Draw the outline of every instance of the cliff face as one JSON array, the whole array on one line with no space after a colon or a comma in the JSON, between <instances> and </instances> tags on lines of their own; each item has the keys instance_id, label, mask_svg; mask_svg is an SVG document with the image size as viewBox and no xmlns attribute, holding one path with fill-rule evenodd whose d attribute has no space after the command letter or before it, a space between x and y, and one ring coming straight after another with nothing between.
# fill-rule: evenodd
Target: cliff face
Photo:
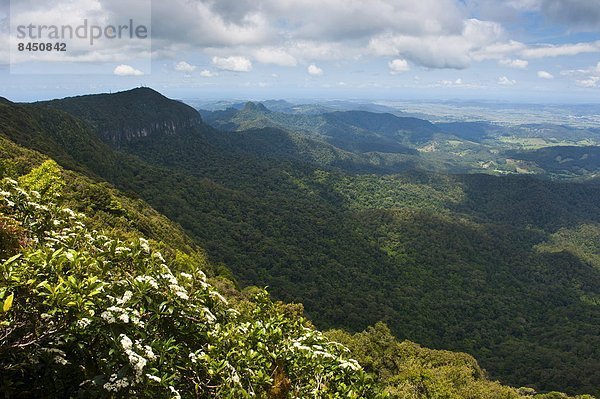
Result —
<instances>
[{"instance_id":1,"label":"cliff face","mask_svg":"<svg viewBox=\"0 0 600 399\"><path fill-rule=\"evenodd\" d=\"M123 125L119 128L108 128L104 130L98 130L97 134L106 142L114 146L119 147L131 141L150 136L159 135L175 135L183 133L201 125L202 123L199 117L198 118L174 119L147 121L147 123L138 125Z\"/></svg>"}]
</instances>

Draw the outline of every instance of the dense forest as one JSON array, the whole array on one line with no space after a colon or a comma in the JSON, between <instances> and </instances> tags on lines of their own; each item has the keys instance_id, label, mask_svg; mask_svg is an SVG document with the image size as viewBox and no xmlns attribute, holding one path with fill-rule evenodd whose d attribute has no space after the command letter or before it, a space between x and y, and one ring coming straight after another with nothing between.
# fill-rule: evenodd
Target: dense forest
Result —
<instances>
[{"instance_id":1,"label":"dense forest","mask_svg":"<svg viewBox=\"0 0 600 399\"><path fill-rule=\"evenodd\" d=\"M239 292L238 287L267 286L274 299L302 303L309 319L320 329L338 328L325 336L346 345L367 374L344 373L338 366L347 361L342 352L331 352L338 364L311 365L295 358L282 375L275 361L262 366L267 379L260 384L247 375L244 381L266 392L291 379L283 397L310 388L311 377L290 378L314 367L328 367L333 379L324 385L359 397L386 394L404 397L521 397L554 390L597 394L600 383L600 338L596 332L600 321L600 271L598 267L600 200L597 184L542 180L527 176L454 175L424 170L417 154L399 147L393 162L378 166L376 154L362 154L380 134L362 134L393 125L388 115L380 122L375 113L359 119L365 123L354 146L272 126L252 126L252 130L222 131L206 125L193 109L145 88L128 92L68 99L28 105L0 104L1 147L3 175L17 179L48 156L61 164L67 184L62 186L59 203L86 214L86 223L99 231L111 230L111 237L131 243L145 235L185 273L191 263L216 279L214 284L229 294L238 312L258 323L277 318L290 338L311 324L298 316L301 308L251 298L252 287ZM438 128L430 124L411 120L409 140L429 140ZM486 374L469 355L421 348L405 339L433 348L462 351L475 356L491 377L513 386L531 386L518 391L486 380ZM231 389L222 369L214 374L219 383L200 378L210 389ZM33 253L44 249L44 239L32 246L18 239L12 246ZM100 280L121 280L120 271L97 270ZM358 123L356 114L330 116L335 123ZM73 249L95 257L94 243ZM239 329L240 319L224 317L222 324ZM27 230L20 218L3 209L2 213ZM135 269L141 255L125 260ZM327 339L320 334L314 344L323 346ZM52 306L40 292L40 306Z\"/></svg>"}]
</instances>

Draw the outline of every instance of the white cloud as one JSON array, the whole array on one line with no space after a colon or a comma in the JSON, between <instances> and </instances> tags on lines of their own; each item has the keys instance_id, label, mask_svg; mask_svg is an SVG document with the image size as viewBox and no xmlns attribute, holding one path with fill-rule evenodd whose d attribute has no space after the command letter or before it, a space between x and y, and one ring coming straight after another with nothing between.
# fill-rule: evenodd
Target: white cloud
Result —
<instances>
[{"instance_id":1,"label":"white cloud","mask_svg":"<svg viewBox=\"0 0 600 399\"><path fill-rule=\"evenodd\" d=\"M550 79L554 79L554 77L551 73L542 70L537 72L537 76L540 78L550 80Z\"/></svg>"},{"instance_id":2,"label":"white cloud","mask_svg":"<svg viewBox=\"0 0 600 399\"><path fill-rule=\"evenodd\" d=\"M197 67L188 63L184 61L179 61L175 66L175 70L178 71L183 72L190 73L196 70L198 68Z\"/></svg>"},{"instance_id":3,"label":"white cloud","mask_svg":"<svg viewBox=\"0 0 600 399\"><path fill-rule=\"evenodd\" d=\"M403 59L394 59L388 63L388 66L391 74L397 74L409 71L411 69L410 68L407 61Z\"/></svg>"},{"instance_id":4,"label":"white cloud","mask_svg":"<svg viewBox=\"0 0 600 399\"><path fill-rule=\"evenodd\" d=\"M307 67L307 72L312 76L320 76L324 74L323 70L314 64L312 64Z\"/></svg>"},{"instance_id":5,"label":"white cloud","mask_svg":"<svg viewBox=\"0 0 600 399\"><path fill-rule=\"evenodd\" d=\"M576 27L575 20L596 26L595 17L600 11L596 0L493 0L370 0L367 8L363 0L172 0L153 2L152 10L155 17L152 26L153 55L177 61L181 59L177 54L199 52L212 57L216 68L232 71L250 71L254 63L293 66L334 61L349 63L375 55L391 60L403 60L414 69L413 65L435 68L465 69L477 61L494 60L509 68L526 69L530 59L600 52L600 41L554 45L540 43L532 46L513 40L498 21L509 21L503 16L495 17L493 12L482 12L481 4L512 10L518 16L527 11L541 12L554 17L562 15ZM35 20L36 13L50 12L57 24L79 24L85 17L94 22L110 20L111 15L143 14L144 6L131 6L148 0L39 0L21 1L34 6L17 20ZM149 58L150 54L123 45L116 51L117 42L95 47L93 53L84 54L85 60L110 62L114 65L130 63L133 56ZM194 66L186 63L177 69L188 74ZM402 68L389 65L391 73L402 72ZM70 4L72 11L67 13L65 6ZM69 56L81 54L70 50Z\"/></svg>"},{"instance_id":6,"label":"white cloud","mask_svg":"<svg viewBox=\"0 0 600 399\"><path fill-rule=\"evenodd\" d=\"M594 88L599 86L600 80L600 61L594 66L587 68L574 70L570 70L560 71L561 75L565 76L570 77L575 80L575 84L578 86L588 88Z\"/></svg>"},{"instance_id":7,"label":"white cloud","mask_svg":"<svg viewBox=\"0 0 600 399\"><path fill-rule=\"evenodd\" d=\"M442 80L432 84L428 84L423 87L446 88L450 88L473 89L481 89L487 87L479 83L465 82L462 78L458 78L454 80Z\"/></svg>"},{"instance_id":8,"label":"white cloud","mask_svg":"<svg viewBox=\"0 0 600 399\"><path fill-rule=\"evenodd\" d=\"M512 86L516 84L518 82L505 76L501 76L503 77L499 77L497 82L499 85L508 86Z\"/></svg>"},{"instance_id":9,"label":"white cloud","mask_svg":"<svg viewBox=\"0 0 600 399\"><path fill-rule=\"evenodd\" d=\"M577 80L576 79L576 84L581 87L588 88L597 88L600 81L600 76L592 76L587 79Z\"/></svg>"},{"instance_id":10,"label":"white cloud","mask_svg":"<svg viewBox=\"0 0 600 399\"><path fill-rule=\"evenodd\" d=\"M204 70L203 70L199 73L201 77L211 78L212 77L218 76L218 74L206 69Z\"/></svg>"},{"instance_id":11,"label":"white cloud","mask_svg":"<svg viewBox=\"0 0 600 399\"><path fill-rule=\"evenodd\" d=\"M113 71L114 75L121 76L142 76L145 74L141 71L136 69L129 65L127 65L123 64L118 66Z\"/></svg>"},{"instance_id":12,"label":"white cloud","mask_svg":"<svg viewBox=\"0 0 600 399\"><path fill-rule=\"evenodd\" d=\"M504 32L501 26L496 23L474 19L464 21L462 31L446 35L426 35L422 36L412 35L397 35L386 33L372 38L369 43L369 48L373 54L383 56L394 56L401 55L408 60L423 66L433 68L449 68L460 69L467 68L473 60L482 60L492 58L503 58L503 54L499 56L486 53L485 49L490 46L504 43Z\"/></svg>"},{"instance_id":13,"label":"white cloud","mask_svg":"<svg viewBox=\"0 0 600 399\"><path fill-rule=\"evenodd\" d=\"M259 62L267 64L273 64L283 66L297 66L297 59L286 51L280 48L267 47L258 49L254 54L254 58Z\"/></svg>"},{"instance_id":14,"label":"white cloud","mask_svg":"<svg viewBox=\"0 0 600 399\"><path fill-rule=\"evenodd\" d=\"M219 69L237 72L249 72L252 68L252 64L250 60L246 58L241 56L219 57L216 56L212 58L213 64Z\"/></svg>"},{"instance_id":15,"label":"white cloud","mask_svg":"<svg viewBox=\"0 0 600 399\"><path fill-rule=\"evenodd\" d=\"M570 44L556 45L548 45L533 47L525 49L521 52L522 56L529 59L550 57L569 56L573 56L584 53L593 53L600 52L600 41L596 41L594 42L587 42Z\"/></svg>"},{"instance_id":16,"label":"white cloud","mask_svg":"<svg viewBox=\"0 0 600 399\"><path fill-rule=\"evenodd\" d=\"M526 69L528 66L529 62L525 60L517 59L503 59L499 61L499 64L512 68L519 69Z\"/></svg>"}]
</instances>

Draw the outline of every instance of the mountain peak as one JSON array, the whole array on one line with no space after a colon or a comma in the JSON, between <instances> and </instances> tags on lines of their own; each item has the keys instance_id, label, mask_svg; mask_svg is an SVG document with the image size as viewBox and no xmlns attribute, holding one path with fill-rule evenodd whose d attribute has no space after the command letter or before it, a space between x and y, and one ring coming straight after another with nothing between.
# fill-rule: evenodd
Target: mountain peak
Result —
<instances>
[{"instance_id":1,"label":"mountain peak","mask_svg":"<svg viewBox=\"0 0 600 399\"><path fill-rule=\"evenodd\" d=\"M191 130L202 124L200 114L193 108L179 101L173 100L148 87L140 87L129 90L113 93L96 94L55 100L38 104L52 108L60 109L88 122L103 140L118 147L129 141L151 135L174 134Z\"/></svg>"},{"instance_id":2,"label":"mountain peak","mask_svg":"<svg viewBox=\"0 0 600 399\"><path fill-rule=\"evenodd\" d=\"M264 106L264 104L257 102L248 101L245 105L242 111L253 112L261 112L266 113L271 112L269 109Z\"/></svg>"}]
</instances>

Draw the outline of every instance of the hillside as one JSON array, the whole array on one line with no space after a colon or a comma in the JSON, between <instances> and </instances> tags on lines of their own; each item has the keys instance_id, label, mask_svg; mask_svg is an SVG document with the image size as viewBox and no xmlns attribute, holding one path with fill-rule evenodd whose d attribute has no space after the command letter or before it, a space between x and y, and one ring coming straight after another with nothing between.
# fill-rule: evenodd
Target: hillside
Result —
<instances>
[{"instance_id":1,"label":"hillside","mask_svg":"<svg viewBox=\"0 0 600 399\"><path fill-rule=\"evenodd\" d=\"M150 135L115 144L116 151L93 135L102 135L103 125L94 124L94 96L86 99L90 116L76 113L84 122L47 107L8 105L2 116L8 137L75 166L140 196L179 225L205 250L212 263L225 263L242 285L268 285L274 298L303 303L308 315L319 328L342 327L357 332L384 319L395 336L440 349L462 350L476 356L493 377L516 386L530 384L540 390L563 390L573 393L595 392L600 385L599 338L595 333L600 320L600 311L597 305L600 272L586 255L597 249L586 238L600 222L598 186L544 181L525 176L503 177L475 175L458 176L412 171L390 175L347 172L352 168L340 168L299 157L280 129L221 132L198 121L191 129ZM95 160L78 155L87 145L75 141L71 147L58 145L59 137L38 121L60 116L65 127L79 126L79 135L107 154ZM581 232L581 239L566 243L559 233L592 225ZM164 107L190 109L179 102L165 100L158 93L155 100ZM141 114L130 117L150 125L158 121ZM127 111L114 107L115 119L124 118ZM22 115L18 124L11 116ZM29 141L21 130L33 136ZM98 113L109 115L101 106ZM62 108L58 100L52 108ZM352 166L352 156L345 160Z\"/></svg>"}]
</instances>

